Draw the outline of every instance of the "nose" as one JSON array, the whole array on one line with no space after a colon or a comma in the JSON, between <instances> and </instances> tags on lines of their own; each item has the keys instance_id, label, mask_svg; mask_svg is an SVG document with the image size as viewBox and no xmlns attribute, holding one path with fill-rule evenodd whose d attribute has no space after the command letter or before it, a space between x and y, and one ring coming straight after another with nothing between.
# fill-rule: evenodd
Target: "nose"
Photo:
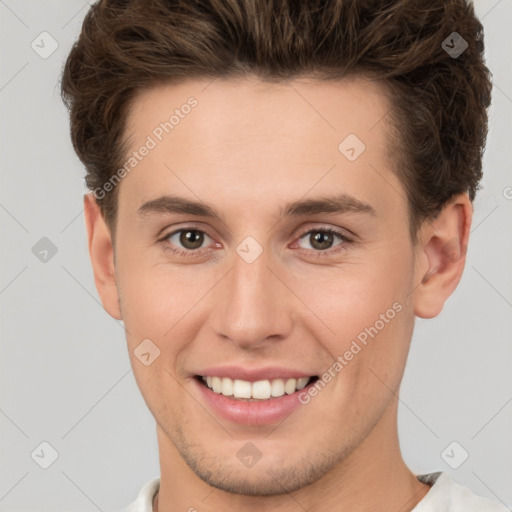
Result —
<instances>
[{"instance_id":1,"label":"nose","mask_svg":"<svg viewBox=\"0 0 512 512\"><path fill-rule=\"evenodd\" d=\"M239 347L246 349L256 349L288 337L292 328L294 303L289 290L283 282L284 280L276 269L271 267L271 256L265 249L256 260L249 263L235 253L231 270L219 284L213 308L214 308L211 319L213 327L217 335L223 338L228 339Z\"/></svg>"}]
</instances>

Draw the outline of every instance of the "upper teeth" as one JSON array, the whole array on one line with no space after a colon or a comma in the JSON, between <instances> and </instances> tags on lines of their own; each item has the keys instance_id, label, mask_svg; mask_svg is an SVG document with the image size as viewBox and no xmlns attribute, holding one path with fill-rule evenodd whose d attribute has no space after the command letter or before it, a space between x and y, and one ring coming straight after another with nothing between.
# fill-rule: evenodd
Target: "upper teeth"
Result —
<instances>
[{"instance_id":1,"label":"upper teeth","mask_svg":"<svg viewBox=\"0 0 512 512\"><path fill-rule=\"evenodd\" d=\"M264 380L253 382L237 379L233 380L227 377L207 376L202 378L209 388L216 393L237 398L269 399L271 397L278 397L287 394L291 394L305 387L309 380L309 377L284 379Z\"/></svg>"}]
</instances>

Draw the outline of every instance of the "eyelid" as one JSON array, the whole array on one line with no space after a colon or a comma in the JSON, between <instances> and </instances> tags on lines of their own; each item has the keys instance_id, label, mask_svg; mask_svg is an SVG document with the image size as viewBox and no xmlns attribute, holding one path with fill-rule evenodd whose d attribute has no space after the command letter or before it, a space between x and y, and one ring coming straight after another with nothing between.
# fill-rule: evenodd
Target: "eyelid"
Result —
<instances>
[{"instance_id":1,"label":"eyelid","mask_svg":"<svg viewBox=\"0 0 512 512\"><path fill-rule=\"evenodd\" d=\"M339 236L347 241L352 241L357 236L345 228L335 227L327 225L323 225L319 225L311 226L299 232L296 236L297 238L301 238L305 235L311 232L318 231L322 231L331 232Z\"/></svg>"},{"instance_id":2,"label":"eyelid","mask_svg":"<svg viewBox=\"0 0 512 512\"><path fill-rule=\"evenodd\" d=\"M297 240L308 234L315 231L325 231L333 234L340 237L345 244L350 244L358 242L358 236L353 232L348 229L338 226L334 226L327 224L317 224L312 226L310 225L302 230L295 236ZM330 249L323 251L314 251L321 253L321 252L328 253Z\"/></svg>"},{"instance_id":3,"label":"eyelid","mask_svg":"<svg viewBox=\"0 0 512 512\"><path fill-rule=\"evenodd\" d=\"M193 221L189 221L184 225L178 224L177 228L176 225L172 226L167 225L158 231L155 235L157 239L166 238L171 235L182 230L188 229L192 229L200 231L208 234L204 227L204 223L197 222ZM163 234L169 229L172 229L172 231L168 231L167 234Z\"/></svg>"}]
</instances>

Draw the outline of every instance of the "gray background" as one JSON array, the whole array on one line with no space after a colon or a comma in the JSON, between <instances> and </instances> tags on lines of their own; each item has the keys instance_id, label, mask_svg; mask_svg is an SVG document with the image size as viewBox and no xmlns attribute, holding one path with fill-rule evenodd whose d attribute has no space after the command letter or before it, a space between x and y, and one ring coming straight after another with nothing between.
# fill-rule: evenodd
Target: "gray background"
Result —
<instances>
[{"instance_id":1,"label":"gray background","mask_svg":"<svg viewBox=\"0 0 512 512\"><path fill-rule=\"evenodd\" d=\"M130 367L122 325L107 315L99 302L88 257L82 207L83 171L69 141L67 113L59 98L58 81L63 62L78 32L88 5L81 0L0 0L2 61L0 78L2 179L0 209L2 259L0 280L1 342L1 396L0 511L70 511L119 510L133 500L144 482L159 475L155 423L140 395ZM475 8L485 27L487 64L493 73L494 86L488 143L484 161L484 188L477 199L465 275L438 319L418 320L402 388L399 424L404 459L416 473L444 470L476 492L512 506L512 335L512 227L511 123L512 119L511 0L476 0ZM59 44L56 52L44 59L30 47L44 30ZM57 253L43 262L31 250L45 236L57 247ZM46 441L59 453L56 461L46 470L38 465L50 462L50 449L39 446ZM51 50L51 40L44 40L39 52ZM456 469L450 468L461 462L464 449L470 456Z\"/></svg>"}]
</instances>

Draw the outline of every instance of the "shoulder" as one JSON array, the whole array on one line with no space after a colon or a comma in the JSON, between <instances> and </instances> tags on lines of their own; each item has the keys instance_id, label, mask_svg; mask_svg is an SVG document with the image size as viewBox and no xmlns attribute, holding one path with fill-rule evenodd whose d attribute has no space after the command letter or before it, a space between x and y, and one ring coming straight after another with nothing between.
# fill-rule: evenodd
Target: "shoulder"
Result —
<instances>
[{"instance_id":1,"label":"shoulder","mask_svg":"<svg viewBox=\"0 0 512 512\"><path fill-rule=\"evenodd\" d=\"M423 475L418 475L417 478L421 481L432 485L430 490L420 503L414 508L412 512L511 512L505 505L474 494L470 489L456 482L446 473L439 472Z\"/></svg>"}]
</instances>

